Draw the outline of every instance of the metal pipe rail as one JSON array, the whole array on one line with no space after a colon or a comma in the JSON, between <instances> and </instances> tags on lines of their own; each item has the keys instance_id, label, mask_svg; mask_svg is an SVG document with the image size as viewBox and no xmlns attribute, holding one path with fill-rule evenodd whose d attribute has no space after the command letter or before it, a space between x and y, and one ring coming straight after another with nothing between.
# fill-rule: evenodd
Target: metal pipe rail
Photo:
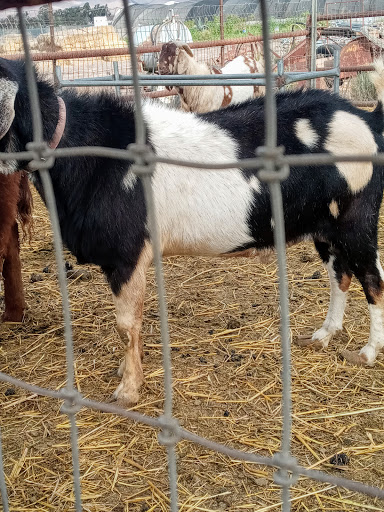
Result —
<instances>
[{"instance_id":1,"label":"metal pipe rail","mask_svg":"<svg viewBox=\"0 0 384 512\"><path fill-rule=\"evenodd\" d=\"M60 51L35 53L32 57L33 61L63 60L70 59L108 57L130 55L128 45L127 48L113 48L89 50ZM188 44L193 49L220 47L224 44L225 46L260 42L262 41L262 36L248 36L228 39L222 41L201 41ZM300 31L274 33L270 35L272 40L299 37L305 37L309 35L309 30L302 30ZM157 45L145 46L140 46L136 48L136 54L159 53L162 48L162 44ZM19 60L24 58L24 54L17 53L6 57L11 60Z\"/></svg>"},{"instance_id":2,"label":"metal pipe rail","mask_svg":"<svg viewBox=\"0 0 384 512\"><path fill-rule=\"evenodd\" d=\"M240 74L190 75L139 75L139 86L175 86L181 84L184 86L247 86L260 85L265 86L265 74L256 73L247 75ZM60 65L56 69L56 73L59 87L93 87L100 86L104 87L129 86L133 86L134 82L132 77L127 75L120 75L116 80L116 74L100 77L93 77L86 79L63 80ZM275 81L278 76L286 84L325 77L331 77L338 78L340 75L340 68L336 67L328 70L322 70L310 72L294 72L272 73L272 77Z\"/></svg>"}]
</instances>

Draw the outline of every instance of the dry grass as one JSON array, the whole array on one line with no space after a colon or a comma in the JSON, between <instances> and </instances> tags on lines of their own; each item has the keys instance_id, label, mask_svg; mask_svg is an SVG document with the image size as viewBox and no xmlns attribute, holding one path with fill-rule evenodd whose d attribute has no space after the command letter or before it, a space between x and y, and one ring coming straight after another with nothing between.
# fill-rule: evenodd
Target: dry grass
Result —
<instances>
[{"instance_id":1,"label":"dry grass","mask_svg":"<svg viewBox=\"0 0 384 512\"><path fill-rule=\"evenodd\" d=\"M167 285L174 375L175 413L184 427L199 434L240 449L270 455L279 449L281 430L281 395L278 299L276 266L245 259L168 258L164 265ZM369 331L366 301L359 286L354 280L343 333L336 336L327 352L317 352L293 347L293 452L301 464L372 484L382 485L384 474L384 363L381 355L373 369L351 367L338 359L337 354L343 348L358 349L367 341ZM169 507L165 453L152 429L110 415L83 410L78 415L80 456L84 510L91 512L168 511ZM5 396L6 385L0 384L1 409L0 418L4 441L6 472L12 512L73 510L73 500L68 422L56 400L31 396L16 388L14 395ZM34 240L23 246L24 279L29 309L24 325L0 326L0 370L41 386L60 389L65 383L65 357L60 296L57 284L50 231L44 206L36 199ZM274 484L271 471L259 466L231 460L186 442L178 444L180 508L181 512L204 511L279 511L280 491ZM122 351L115 327L111 296L101 272L91 267L92 281L71 280L69 286L73 317L77 385L85 397L106 401L118 383L116 372ZM310 244L301 244L288 250L292 335L309 334L325 319L329 290L326 275ZM163 397L160 339L154 276L151 269L145 308L144 332L146 381L138 411L153 415L161 414ZM325 485L301 479L293 488L293 511L384 511L384 502ZM351 462L342 470L329 465L330 456L340 452L348 453ZM40 273L42 281L30 282L31 273ZM228 330L232 320L237 320L239 328ZM322 272L319 279L310 278L317 271ZM47 265L50 273L42 272Z\"/></svg>"}]
</instances>

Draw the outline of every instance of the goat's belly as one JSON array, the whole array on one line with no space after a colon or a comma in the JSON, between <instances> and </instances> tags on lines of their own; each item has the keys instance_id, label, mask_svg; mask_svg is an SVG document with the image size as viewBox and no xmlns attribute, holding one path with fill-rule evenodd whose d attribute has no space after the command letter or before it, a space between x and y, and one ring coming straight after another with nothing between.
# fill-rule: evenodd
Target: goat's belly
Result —
<instances>
[{"instance_id":1,"label":"goat's belly","mask_svg":"<svg viewBox=\"0 0 384 512\"><path fill-rule=\"evenodd\" d=\"M158 170L155 174L153 183L158 223L160 229L163 251L167 255L185 254L202 255L209 255L226 253L253 242L249 228L249 214L253 200L253 192L248 183L239 170L233 170L221 172L196 170L192 169L179 169L175 170L167 168Z\"/></svg>"}]
</instances>

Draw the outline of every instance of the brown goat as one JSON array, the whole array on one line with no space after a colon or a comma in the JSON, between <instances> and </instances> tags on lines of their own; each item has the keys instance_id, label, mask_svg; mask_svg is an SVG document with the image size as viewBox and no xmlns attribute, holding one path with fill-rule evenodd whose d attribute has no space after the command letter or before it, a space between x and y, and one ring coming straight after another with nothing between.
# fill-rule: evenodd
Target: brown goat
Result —
<instances>
[{"instance_id":1,"label":"brown goat","mask_svg":"<svg viewBox=\"0 0 384 512\"><path fill-rule=\"evenodd\" d=\"M28 178L25 172L21 171L10 175L0 175L0 275L2 275L4 282L4 295L5 309L1 319L5 322L21 322L23 318L25 307L26 307L22 282L21 269L21 264L19 252L19 238L18 219L20 222L24 233L29 232L31 225L32 197L28 182Z\"/></svg>"}]
</instances>

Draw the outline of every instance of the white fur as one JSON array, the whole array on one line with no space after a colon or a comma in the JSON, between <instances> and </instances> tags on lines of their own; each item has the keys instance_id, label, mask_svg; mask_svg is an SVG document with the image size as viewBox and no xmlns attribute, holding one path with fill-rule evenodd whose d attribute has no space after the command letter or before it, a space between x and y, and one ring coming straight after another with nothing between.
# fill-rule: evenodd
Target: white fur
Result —
<instances>
[{"instance_id":1,"label":"white fur","mask_svg":"<svg viewBox=\"0 0 384 512\"><path fill-rule=\"evenodd\" d=\"M132 171L128 171L125 176L123 182L123 183L127 190L129 190L133 189L138 179L137 175L135 175Z\"/></svg>"},{"instance_id":2,"label":"white fur","mask_svg":"<svg viewBox=\"0 0 384 512\"><path fill-rule=\"evenodd\" d=\"M384 63L383 59L378 59L374 61L374 66L375 70L371 75L371 80L373 83L375 87L377 92L378 100L384 103Z\"/></svg>"},{"instance_id":3,"label":"white fur","mask_svg":"<svg viewBox=\"0 0 384 512\"><path fill-rule=\"evenodd\" d=\"M312 341L320 341L325 349L335 333L342 329L343 319L347 298L347 292L344 292L340 289L339 284L335 276L333 265L335 257L331 256L327 265L326 265L328 272L330 283L330 288L331 294L329 307L327 315L322 327L315 332L312 337Z\"/></svg>"},{"instance_id":4,"label":"white fur","mask_svg":"<svg viewBox=\"0 0 384 512\"><path fill-rule=\"evenodd\" d=\"M250 70L249 66L245 62L244 56L239 56L234 59L226 64L221 70L223 74L250 74ZM232 95L231 104L240 103L254 96L254 86L232 86Z\"/></svg>"},{"instance_id":5,"label":"white fur","mask_svg":"<svg viewBox=\"0 0 384 512\"><path fill-rule=\"evenodd\" d=\"M250 186L255 192L260 193L261 191L261 185L260 181L256 176L252 176L249 181L249 184Z\"/></svg>"},{"instance_id":6,"label":"white fur","mask_svg":"<svg viewBox=\"0 0 384 512\"><path fill-rule=\"evenodd\" d=\"M326 150L336 155L374 155L377 151L377 146L372 133L366 122L356 115L343 111L336 111L328 127L329 133L325 145ZM336 166L345 179L352 193L357 193L363 189L369 182L372 176L373 170L372 162L338 162Z\"/></svg>"},{"instance_id":7,"label":"white fur","mask_svg":"<svg viewBox=\"0 0 384 512\"><path fill-rule=\"evenodd\" d=\"M382 301L380 304L369 304L370 320L370 334L368 342L360 351L360 355L365 355L368 365L373 364L377 356L377 355L384 346L384 305ZM378 251L377 254L376 265L382 280L384 280L384 272L380 260L380 255Z\"/></svg>"},{"instance_id":8,"label":"white fur","mask_svg":"<svg viewBox=\"0 0 384 512\"><path fill-rule=\"evenodd\" d=\"M381 279L384 281L384 271L382 267L380 259L380 254L378 250L377 253L376 265L379 271Z\"/></svg>"},{"instance_id":9,"label":"white fur","mask_svg":"<svg viewBox=\"0 0 384 512\"><path fill-rule=\"evenodd\" d=\"M298 139L305 145L309 148L312 149L316 147L318 143L319 139L319 135L312 126L309 119L302 118L297 120L295 124L295 132Z\"/></svg>"},{"instance_id":10,"label":"white fur","mask_svg":"<svg viewBox=\"0 0 384 512\"><path fill-rule=\"evenodd\" d=\"M361 349L360 354L365 356L367 360L367 364L369 365L373 364L377 356L380 351L384 346L384 317L383 304L377 305L369 304L370 320L370 334L368 342L365 346Z\"/></svg>"},{"instance_id":11,"label":"white fur","mask_svg":"<svg viewBox=\"0 0 384 512\"><path fill-rule=\"evenodd\" d=\"M219 254L228 252L253 241L248 228L247 219L253 198L253 189L238 168L222 171L204 170L161 164L157 164L153 180L153 187L159 225L161 233L164 254ZM144 116L149 129L149 138L158 156L194 161L197 157L206 162L223 163L236 160L238 156L237 143L223 130L198 118L197 116L167 109L158 104L144 103Z\"/></svg>"},{"instance_id":12,"label":"white fur","mask_svg":"<svg viewBox=\"0 0 384 512\"><path fill-rule=\"evenodd\" d=\"M192 112L203 113L218 109L222 106L225 87L220 85L216 86L184 86L182 94L179 92L183 110ZM182 48L180 48L177 61L173 71L175 74L198 75L211 74L210 68L204 63L198 62L192 57ZM225 65L221 70L223 74L250 74L251 70L249 66L246 62L247 58L240 56ZM230 104L239 103L253 97L254 95L254 86L232 86L231 91Z\"/></svg>"},{"instance_id":13,"label":"white fur","mask_svg":"<svg viewBox=\"0 0 384 512\"><path fill-rule=\"evenodd\" d=\"M333 199L329 205L329 208L330 212L334 218L337 218L339 215L340 214L338 205L336 201L334 200Z\"/></svg>"}]
</instances>

